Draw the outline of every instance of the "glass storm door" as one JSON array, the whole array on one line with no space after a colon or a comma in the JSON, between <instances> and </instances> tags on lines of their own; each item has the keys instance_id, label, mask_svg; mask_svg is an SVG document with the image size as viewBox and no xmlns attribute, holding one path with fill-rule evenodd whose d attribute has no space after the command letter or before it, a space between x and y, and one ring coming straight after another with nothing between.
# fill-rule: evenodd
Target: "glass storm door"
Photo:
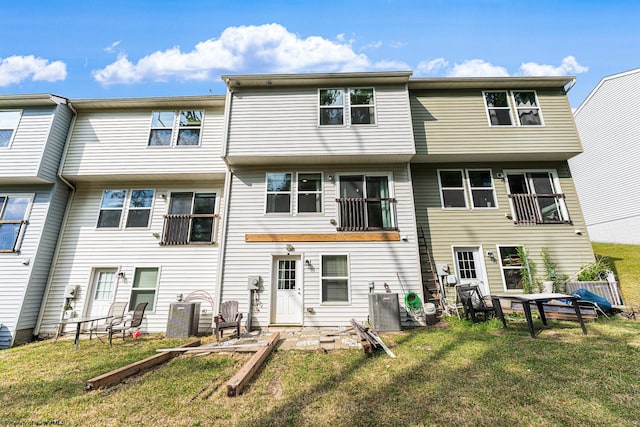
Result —
<instances>
[{"instance_id":1,"label":"glass storm door","mask_svg":"<svg viewBox=\"0 0 640 427\"><path fill-rule=\"evenodd\" d=\"M91 294L90 309L87 315L94 316L98 316L107 315L111 304L114 298L116 275L116 269L111 269L109 270L96 270Z\"/></svg>"},{"instance_id":2,"label":"glass storm door","mask_svg":"<svg viewBox=\"0 0 640 427\"><path fill-rule=\"evenodd\" d=\"M273 313L273 323L278 324L302 324L303 309L302 290L300 285L301 279L299 272L300 257L277 257L274 261L274 292L275 290Z\"/></svg>"}]
</instances>

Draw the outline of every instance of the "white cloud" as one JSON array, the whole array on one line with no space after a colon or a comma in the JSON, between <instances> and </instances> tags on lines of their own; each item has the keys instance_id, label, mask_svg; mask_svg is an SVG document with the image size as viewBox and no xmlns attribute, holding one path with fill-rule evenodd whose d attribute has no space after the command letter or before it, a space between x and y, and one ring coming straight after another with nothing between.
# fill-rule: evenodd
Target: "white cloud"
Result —
<instances>
[{"instance_id":1,"label":"white cloud","mask_svg":"<svg viewBox=\"0 0 640 427\"><path fill-rule=\"evenodd\" d=\"M365 45L360 48L361 50L374 49L379 49L383 45L382 41L377 41Z\"/></svg>"},{"instance_id":2,"label":"white cloud","mask_svg":"<svg viewBox=\"0 0 640 427\"><path fill-rule=\"evenodd\" d=\"M34 81L45 81L52 82L66 79L67 74L65 62L57 61L50 62L46 59L38 58L32 55L24 56L19 56L15 55L4 58L0 58L0 87L6 86L19 83L30 78Z\"/></svg>"},{"instance_id":3,"label":"white cloud","mask_svg":"<svg viewBox=\"0 0 640 427\"><path fill-rule=\"evenodd\" d=\"M116 61L101 69L93 71L94 79L104 85L120 83L136 83L144 80L163 81L173 78L180 80L200 80L216 78L219 72L237 72L241 71L258 72L316 72L361 71L375 67L366 55L356 53L351 46L351 42L346 42L343 34L337 35L337 42L315 36L304 38L290 32L284 27L276 23L257 26L228 27L218 38L214 38L198 43L191 51L183 52L178 46L162 51L156 51L134 62L128 59L126 55L120 55Z\"/></svg>"},{"instance_id":4,"label":"white cloud","mask_svg":"<svg viewBox=\"0 0 640 427\"><path fill-rule=\"evenodd\" d=\"M461 64L456 63L453 67L447 74L450 77L506 77L510 75L504 67L494 65L481 59L474 59L470 60L466 60Z\"/></svg>"},{"instance_id":5,"label":"white cloud","mask_svg":"<svg viewBox=\"0 0 640 427\"><path fill-rule=\"evenodd\" d=\"M104 48L104 51L111 53L115 51L116 47L121 43L121 40L117 40L110 45Z\"/></svg>"},{"instance_id":6,"label":"white cloud","mask_svg":"<svg viewBox=\"0 0 640 427\"><path fill-rule=\"evenodd\" d=\"M428 61L423 61L418 64L416 68L416 75L424 75L437 74L441 70L448 66L448 62L443 58L438 58Z\"/></svg>"},{"instance_id":7,"label":"white cloud","mask_svg":"<svg viewBox=\"0 0 640 427\"><path fill-rule=\"evenodd\" d=\"M539 64L531 62L523 63L521 64L520 68L522 75L529 76L563 76L583 73L588 71L588 67L580 65L574 56L568 56L563 59L561 65L557 67L551 65Z\"/></svg>"},{"instance_id":8,"label":"white cloud","mask_svg":"<svg viewBox=\"0 0 640 427\"><path fill-rule=\"evenodd\" d=\"M401 70L406 71L410 71L411 67L407 64L401 61L389 60L383 60L373 63L372 67L379 70L392 71L397 71Z\"/></svg>"}]
</instances>

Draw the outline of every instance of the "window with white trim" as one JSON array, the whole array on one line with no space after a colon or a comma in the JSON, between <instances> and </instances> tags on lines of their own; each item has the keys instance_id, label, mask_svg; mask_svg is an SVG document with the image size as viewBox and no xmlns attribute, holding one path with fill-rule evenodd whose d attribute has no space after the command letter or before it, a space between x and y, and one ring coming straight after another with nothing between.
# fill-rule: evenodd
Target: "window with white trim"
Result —
<instances>
[{"instance_id":1,"label":"window with white trim","mask_svg":"<svg viewBox=\"0 0 640 427\"><path fill-rule=\"evenodd\" d=\"M170 198L169 213L165 216L161 245L176 245L210 243L215 243L218 215L215 214L217 193L213 192L172 192Z\"/></svg>"},{"instance_id":2,"label":"window with white trim","mask_svg":"<svg viewBox=\"0 0 640 427\"><path fill-rule=\"evenodd\" d=\"M529 90L514 90L510 92L506 91L484 91L483 96L490 125L493 126L539 126L543 125L542 116L536 92Z\"/></svg>"},{"instance_id":3,"label":"window with white trim","mask_svg":"<svg viewBox=\"0 0 640 427\"><path fill-rule=\"evenodd\" d=\"M376 117L375 94L374 88L331 88L331 89L319 89L319 119L318 121L320 126L369 125L376 125ZM348 97L344 98L347 93Z\"/></svg>"},{"instance_id":4,"label":"window with white trim","mask_svg":"<svg viewBox=\"0 0 640 427\"><path fill-rule=\"evenodd\" d=\"M395 209L396 199L392 197L391 174L371 174L339 175L339 198L335 200L338 204L339 222L337 229L341 231L373 231L386 230L390 231L397 230Z\"/></svg>"},{"instance_id":5,"label":"window with white trim","mask_svg":"<svg viewBox=\"0 0 640 427\"><path fill-rule=\"evenodd\" d=\"M297 213L318 213L322 212L322 173L297 173Z\"/></svg>"},{"instance_id":6,"label":"window with white trim","mask_svg":"<svg viewBox=\"0 0 640 427\"><path fill-rule=\"evenodd\" d=\"M0 148L6 148L10 146L12 142L15 135L15 131L22 115L22 111L18 110L13 111L0 111Z\"/></svg>"},{"instance_id":7,"label":"window with white trim","mask_svg":"<svg viewBox=\"0 0 640 427\"><path fill-rule=\"evenodd\" d=\"M348 259L347 255L321 255L321 279L322 283L321 298L321 303L347 303L350 301L349 294L349 276Z\"/></svg>"},{"instance_id":8,"label":"window with white trim","mask_svg":"<svg viewBox=\"0 0 640 427\"><path fill-rule=\"evenodd\" d=\"M147 228L149 224L155 191L152 189L136 189L132 190L118 189L108 189L103 191L97 224L97 228L121 228L123 216L127 218L125 222L125 228Z\"/></svg>"},{"instance_id":9,"label":"window with white trim","mask_svg":"<svg viewBox=\"0 0 640 427\"><path fill-rule=\"evenodd\" d=\"M291 213L291 208L292 178L292 173L266 173L266 213Z\"/></svg>"},{"instance_id":10,"label":"window with white trim","mask_svg":"<svg viewBox=\"0 0 640 427\"><path fill-rule=\"evenodd\" d=\"M25 229L27 222L27 218L32 198L30 196L8 195L0 195L0 252L18 252L20 241Z\"/></svg>"},{"instance_id":11,"label":"window with white trim","mask_svg":"<svg viewBox=\"0 0 640 427\"><path fill-rule=\"evenodd\" d=\"M499 246L498 249L500 257L500 263L504 285L506 290L515 290L523 288L522 279L522 265L518 250L519 246Z\"/></svg>"},{"instance_id":12,"label":"window with white trim","mask_svg":"<svg viewBox=\"0 0 640 427\"><path fill-rule=\"evenodd\" d=\"M135 270L132 286L129 305L129 311L133 311L138 303L148 303L146 310L149 311L154 311L154 306L159 275L159 269L156 267L138 267Z\"/></svg>"},{"instance_id":13,"label":"window with white trim","mask_svg":"<svg viewBox=\"0 0 640 427\"><path fill-rule=\"evenodd\" d=\"M491 169L457 169L455 170L438 170L438 178L440 190L441 202L441 206L445 209L466 209L468 206L466 201L470 199L471 209L492 209L497 208L495 190Z\"/></svg>"},{"instance_id":14,"label":"window with white trim","mask_svg":"<svg viewBox=\"0 0 640 427\"><path fill-rule=\"evenodd\" d=\"M148 145L153 147L160 146L196 146L200 145L200 138L204 111L198 110L183 110L181 111L156 111L152 113L151 127Z\"/></svg>"}]
</instances>

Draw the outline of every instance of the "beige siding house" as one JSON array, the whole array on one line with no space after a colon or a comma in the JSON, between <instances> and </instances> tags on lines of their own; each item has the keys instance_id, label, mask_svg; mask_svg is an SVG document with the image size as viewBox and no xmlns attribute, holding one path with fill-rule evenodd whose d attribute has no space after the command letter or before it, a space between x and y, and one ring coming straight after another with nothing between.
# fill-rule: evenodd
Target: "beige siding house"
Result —
<instances>
[{"instance_id":1,"label":"beige siding house","mask_svg":"<svg viewBox=\"0 0 640 427\"><path fill-rule=\"evenodd\" d=\"M321 326L348 325L350 318L367 319L370 292L384 292L385 282L394 293L415 292L422 296L412 186L408 163L415 151L407 86L410 73L391 73L222 76L228 87L229 112L224 157L232 171L225 239L221 301L239 300L242 312L250 313L252 326L287 325ZM406 311L401 309L403 322L408 322Z\"/></svg>"},{"instance_id":2,"label":"beige siding house","mask_svg":"<svg viewBox=\"0 0 640 427\"><path fill-rule=\"evenodd\" d=\"M58 236L69 192L68 187L57 176L60 161L73 113L66 99L59 96L45 94L41 95L0 95L0 350L27 342L32 339Z\"/></svg>"},{"instance_id":3,"label":"beige siding house","mask_svg":"<svg viewBox=\"0 0 640 427\"><path fill-rule=\"evenodd\" d=\"M40 334L51 334L56 326L52 324L61 317L69 286L77 290L71 302L74 316L104 315L113 302L127 302L130 311L140 302L149 302L142 330L149 332L165 332L171 303L194 292L201 296L202 317L210 327L214 308L208 301L214 298L218 277L220 213L224 205L226 167L221 157L225 96L133 99L80 99L71 101L78 114L72 129L61 174L74 186L74 190L41 313Z\"/></svg>"},{"instance_id":4,"label":"beige siding house","mask_svg":"<svg viewBox=\"0 0 640 427\"><path fill-rule=\"evenodd\" d=\"M582 150L564 88L572 78L538 78L413 79L409 83L416 148L416 154L411 164L417 222L425 231L428 246L435 262L440 266L438 276L448 285L459 283L478 283L484 293L521 292L521 264L516 254L518 246L525 248L538 266L538 274L544 275L541 251L545 247L556 266L556 275L575 273L583 265L593 261L593 254L567 160Z\"/></svg>"}]
</instances>

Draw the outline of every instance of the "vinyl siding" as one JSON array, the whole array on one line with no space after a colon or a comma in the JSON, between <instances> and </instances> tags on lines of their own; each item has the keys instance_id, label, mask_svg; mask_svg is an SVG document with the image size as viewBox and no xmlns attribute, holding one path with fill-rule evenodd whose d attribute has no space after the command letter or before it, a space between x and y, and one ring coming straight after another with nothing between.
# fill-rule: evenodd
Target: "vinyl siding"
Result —
<instances>
[{"instance_id":1,"label":"vinyl siding","mask_svg":"<svg viewBox=\"0 0 640 427\"><path fill-rule=\"evenodd\" d=\"M39 172L50 130L53 119L54 108L43 107L41 108L24 108L10 148L0 148L0 183L4 182L23 183L54 182L53 176L45 174L41 176ZM59 162L59 158L46 161Z\"/></svg>"},{"instance_id":2,"label":"vinyl siding","mask_svg":"<svg viewBox=\"0 0 640 427\"><path fill-rule=\"evenodd\" d=\"M220 156L224 122L223 108L205 110L201 134L201 146L148 147L152 110L112 110L80 113L76 119L63 170L64 176L76 180L106 180L134 175L139 176L163 176L167 179L175 179L176 175L186 175L222 174L227 170Z\"/></svg>"},{"instance_id":3,"label":"vinyl siding","mask_svg":"<svg viewBox=\"0 0 640 427\"><path fill-rule=\"evenodd\" d=\"M60 165L61 156L66 142L71 121L74 113L66 105L62 104L56 107L55 113L46 145L41 161L39 175L51 182L55 182L57 178L58 169Z\"/></svg>"},{"instance_id":4,"label":"vinyl siding","mask_svg":"<svg viewBox=\"0 0 640 427\"><path fill-rule=\"evenodd\" d=\"M615 243L640 244L640 187L638 187L637 160L640 155L640 123L638 119L637 98L640 91L640 70L605 79L580 108L576 113L575 119L585 151L569 161L583 207L585 218L593 241Z\"/></svg>"},{"instance_id":5,"label":"vinyl siding","mask_svg":"<svg viewBox=\"0 0 640 427\"><path fill-rule=\"evenodd\" d=\"M473 159L482 156L487 159L494 159L499 156L521 161L524 155L553 156L558 159L566 159L582 150L567 98L560 89L536 90L543 120L545 126L490 126L483 98L483 90L477 90L447 90L413 91L410 96L417 156L421 161L431 161L429 157L443 161L452 161L460 158Z\"/></svg>"},{"instance_id":6,"label":"vinyl siding","mask_svg":"<svg viewBox=\"0 0 640 427\"><path fill-rule=\"evenodd\" d=\"M170 303L176 301L176 294L186 295L199 289L213 295L217 276L218 245L199 245L161 246L153 233L162 234L163 218L167 211L169 198L162 198L162 194L168 195L173 191L216 191L218 195L218 213L223 209L222 190L224 186L222 181L195 184L184 181L177 181L170 184L154 182L137 182L134 188L151 188L156 189L149 228L131 229L96 229L103 189L126 188L120 183L79 185L73 199L45 304L40 334L52 334L55 328L51 323L60 319L64 298L64 291L67 286L74 285L80 288L73 305L77 315L86 314L93 271L97 268L114 268L125 273L126 278L117 282L116 301L129 301L135 269L141 267L159 267L159 281L156 291L155 311L146 312L143 332L165 332ZM201 308L207 312L200 316L208 317L211 326L212 308L204 300Z\"/></svg>"},{"instance_id":7,"label":"vinyl siding","mask_svg":"<svg viewBox=\"0 0 640 427\"><path fill-rule=\"evenodd\" d=\"M399 273L406 291L413 291L422 296L411 183L405 165L395 165L385 164L374 168L322 166L307 171L312 172L324 172L323 213L298 215L282 214L265 214L265 170L241 169L235 171L232 183L221 301L238 300L242 311L247 314L248 304L247 278L251 275L261 275L263 290L259 293L261 305L252 314L254 325L267 326L271 323L272 295L272 264L274 256L287 255L285 243L245 243L245 233L336 233L336 227L330 223L330 219L337 219L337 185L330 181L327 176L337 177L340 173L391 172L393 177L393 189L397 204L397 221L400 233L407 236L408 241L386 242L291 242L295 250L290 254L301 257L303 276L301 284L304 304L304 325L313 326L347 325L351 317L364 321L368 315L368 282L375 282L375 292L383 292L383 284L388 282L392 291L399 293L403 301L403 290L395 274ZM350 271L350 305L321 304L321 256L331 254L348 255ZM312 267L304 266L306 260L310 261ZM306 308L313 308L313 313L306 312Z\"/></svg>"},{"instance_id":8,"label":"vinyl siding","mask_svg":"<svg viewBox=\"0 0 640 427\"><path fill-rule=\"evenodd\" d=\"M452 250L452 246L481 246L485 266L491 292L495 293L504 292L499 256L494 262L486 256L487 250L497 254L497 245L506 246L524 245L530 252L533 260L538 264L538 274L544 274L540 252L543 247L548 248L552 259L557 265L556 271L559 275L576 273L581 266L593 261L593 254L570 173L566 162L503 162L505 163L429 164L412 165L412 169L417 221L424 229L435 263L445 263L449 265L453 275L455 268ZM511 212L505 180L494 179L498 209L477 210L465 209L442 209L441 205L437 174L437 169L463 169L491 169L494 176L496 172L509 169L522 170L557 170L561 189L565 195L566 205L573 224L561 224L530 226L514 225L512 220L506 217ZM583 230L583 235L577 235L574 230Z\"/></svg>"},{"instance_id":9,"label":"vinyl siding","mask_svg":"<svg viewBox=\"0 0 640 427\"><path fill-rule=\"evenodd\" d=\"M18 253L0 253L0 271L2 276L0 290L0 321L3 325L0 329L0 348L6 348L11 345L18 329L32 326L31 322L19 322L21 314L25 312L29 313L40 308L37 296L30 298L25 298L26 294L30 296L33 291L43 287L46 282L40 284L38 272L40 260L37 258L45 228L45 222L48 218L50 205L50 188L41 186L14 186L9 189L5 187L0 187L0 194L7 194L32 195L33 197L27 225L25 229Z\"/></svg>"},{"instance_id":10,"label":"vinyl siding","mask_svg":"<svg viewBox=\"0 0 640 427\"><path fill-rule=\"evenodd\" d=\"M318 126L318 88L310 88L234 91L232 99L227 154L234 162L242 163L242 158L274 156L339 156L401 154L410 155L414 153L410 111L406 86L375 87L377 125L354 126Z\"/></svg>"}]
</instances>

